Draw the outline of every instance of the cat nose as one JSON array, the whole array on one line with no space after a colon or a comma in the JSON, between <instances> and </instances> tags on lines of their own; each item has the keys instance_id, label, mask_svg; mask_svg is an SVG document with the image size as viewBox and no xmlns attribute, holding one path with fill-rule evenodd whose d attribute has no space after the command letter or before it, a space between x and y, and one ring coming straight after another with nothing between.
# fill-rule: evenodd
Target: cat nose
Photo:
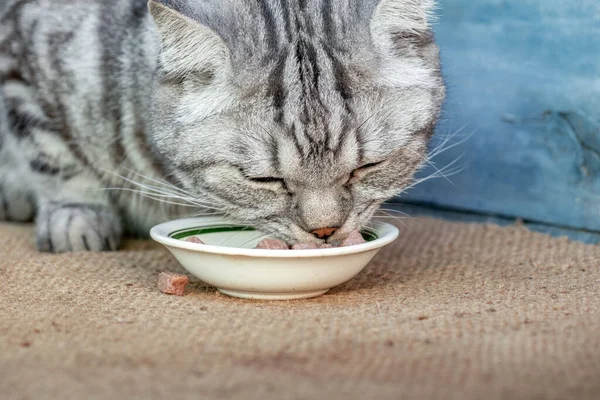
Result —
<instances>
[{"instance_id":1,"label":"cat nose","mask_svg":"<svg viewBox=\"0 0 600 400\"><path fill-rule=\"evenodd\" d=\"M311 233L317 237L317 238L324 239L328 238L333 235L338 228L336 227L330 227L328 228L322 228L311 231Z\"/></svg>"}]
</instances>

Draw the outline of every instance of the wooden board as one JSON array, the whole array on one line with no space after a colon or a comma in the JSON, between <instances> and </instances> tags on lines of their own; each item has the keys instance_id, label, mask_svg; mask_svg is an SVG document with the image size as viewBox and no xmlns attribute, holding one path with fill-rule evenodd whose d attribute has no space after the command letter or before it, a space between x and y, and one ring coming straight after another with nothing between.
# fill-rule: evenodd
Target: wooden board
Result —
<instances>
[{"instance_id":1,"label":"wooden board","mask_svg":"<svg viewBox=\"0 0 600 400\"><path fill-rule=\"evenodd\" d=\"M418 205L407 203L389 203L384 206L386 215L384 220L388 222L395 217L404 218L410 218L424 216L444 219L461 222L494 224L503 226L519 224L531 230L557 237L567 237L572 240L578 241L589 244L600 244L600 232L596 232L580 229L556 226L539 223L518 219L489 214L483 214L475 212L467 212L429 206Z\"/></svg>"},{"instance_id":2,"label":"wooden board","mask_svg":"<svg viewBox=\"0 0 600 400\"><path fill-rule=\"evenodd\" d=\"M436 35L441 48L445 74L449 89L442 122L438 128L433 147L449 135L455 134L448 144L457 144L434 159L437 168L442 169L462 155L462 159L449 168L464 167L464 171L450 177L452 184L443 178L430 180L418 185L402 197L414 203L428 204L456 210L523 218L531 222L600 232L600 0L440 0L440 18L436 26ZM421 173L420 178L435 172L431 166Z\"/></svg>"}]
</instances>

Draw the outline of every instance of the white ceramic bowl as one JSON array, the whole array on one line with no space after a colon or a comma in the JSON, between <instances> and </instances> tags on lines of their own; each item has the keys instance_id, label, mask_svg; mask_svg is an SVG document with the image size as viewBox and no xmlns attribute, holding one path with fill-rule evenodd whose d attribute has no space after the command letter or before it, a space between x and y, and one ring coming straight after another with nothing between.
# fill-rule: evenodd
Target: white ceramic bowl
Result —
<instances>
[{"instance_id":1,"label":"white ceramic bowl","mask_svg":"<svg viewBox=\"0 0 600 400\"><path fill-rule=\"evenodd\" d=\"M166 247L186 270L204 282L214 286L223 293L235 297L272 300L283 300L315 297L326 293L330 288L350 280L362 270L382 247L395 240L398 235L398 230L395 226L381 222L375 222L361 231L367 242L359 245L334 248L302 250L283 250L255 249L256 244L267 235L250 227L213 217L201 217L170 221L153 227L150 233L152 238ZM206 244L199 244L181 240L195 235Z\"/></svg>"}]
</instances>

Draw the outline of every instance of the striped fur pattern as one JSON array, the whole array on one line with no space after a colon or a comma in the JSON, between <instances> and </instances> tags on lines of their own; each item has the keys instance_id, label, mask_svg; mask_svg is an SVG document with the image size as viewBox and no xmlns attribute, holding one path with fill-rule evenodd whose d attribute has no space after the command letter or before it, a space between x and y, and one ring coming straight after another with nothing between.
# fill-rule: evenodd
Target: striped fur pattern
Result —
<instances>
[{"instance_id":1,"label":"striped fur pattern","mask_svg":"<svg viewBox=\"0 0 600 400\"><path fill-rule=\"evenodd\" d=\"M402 190L425 159L425 150L439 114L445 93L438 53L430 27L434 5L432 0L150 0L5 0L0 9L0 218L21 221L36 219L38 247L45 251L112 250L118 248L123 233L145 233L153 224L192 212L221 214L247 222L290 243L299 241L336 242L367 222L382 202ZM326 226L339 228L330 238L318 238L309 232Z\"/></svg>"}]
</instances>

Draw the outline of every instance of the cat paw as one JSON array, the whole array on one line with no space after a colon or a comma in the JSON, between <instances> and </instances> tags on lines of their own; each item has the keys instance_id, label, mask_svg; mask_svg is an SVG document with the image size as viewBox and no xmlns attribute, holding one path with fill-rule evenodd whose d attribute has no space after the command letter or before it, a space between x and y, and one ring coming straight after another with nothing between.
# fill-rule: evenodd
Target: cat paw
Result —
<instances>
[{"instance_id":1,"label":"cat paw","mask_svg":"<svg viewBox=\"0 0 600 400\"><path fill-rule=\"evenodd\" d=\"M36 223L38 250L57 253L66 252L93 251L116 251L120 243L122 231L119 218L110 210L104 206L84 203L50 203L39 208Z\"/></svg>"},{"instance_id":2,"label":"cat paw","mask_svg":"<svg viewBox=\"0 0 600 400\"><path fill-rule=\"evenodd\" d=\"M0 221L4 220L4 221L27 222L32 221L35 213L35 205L32 194L16 191L12 191L7 187L3 185L0 185Z\"/></svg>"}]
</instances>

